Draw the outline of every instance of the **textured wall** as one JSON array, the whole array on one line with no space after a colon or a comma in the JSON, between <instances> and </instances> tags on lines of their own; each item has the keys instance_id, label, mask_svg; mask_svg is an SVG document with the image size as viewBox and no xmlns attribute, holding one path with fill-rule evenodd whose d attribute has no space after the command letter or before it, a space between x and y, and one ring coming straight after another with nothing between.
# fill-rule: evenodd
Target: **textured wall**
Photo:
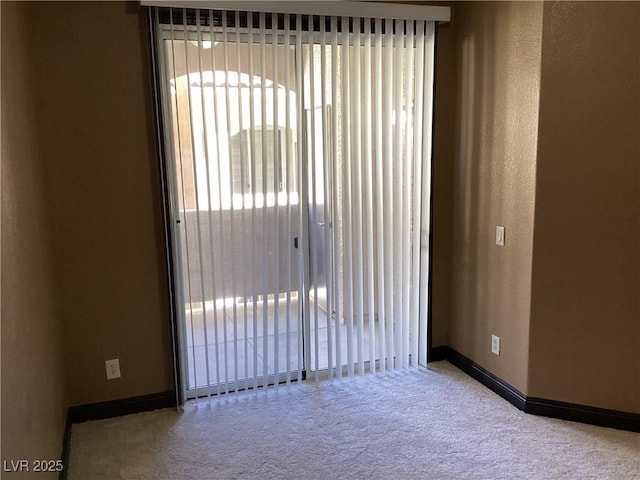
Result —
<instances>
[{"instance_id":1,"label":"textured wall","mask_svg":"<svg viewBox=\"0 0 640 480\"><path fill-rule=\"evenodd\" d=\"M529 393L534 396L640 413L640 3L623 3L545 3L543 37L541 90L532 294Z\"/></svg>"},{"instance_id":2,"label":"textured wall","mask_svg":"<svg viewBox=\"0 0 640 480\"><path fill-rule=\"evenodd\" d=\"M166 391L173 389L161 204L155 147L150 68L146 19L137 3L104 2L68 3L45 2L30 5L34 44L33 56L37 61L38 104L43 144L47 164L48 202L55 216L52 233L65 334L66 368L69 380L69 403L74 405ZM106 381L104 360L119 357L123 379Z\"/></svg>"},{"instance_id":3,"label":"textured wall","mask_svg":"<svg viewBox=\"0 0 640 480\"><path fill-rule=\"evenodd\" d=\"M527 375L535 178L542 23L542 3L493 2L488 3L466 3L456 8L456 21L458 61L458 80L457 155L454 167L454 203L452 292L450 346L523 391L527 391ZM495 246L495 228L498 224L506 226L506 247ZM492 334L500 336L502 343L501 356L495 356L490 351Z\"/></svg>"},{"instance_id":4,"label":"textured wall","mask_svg":"<svg viewBox=\"0 0 640 480\"><path fill-rule=\"evenodd\" d=\"M33 94L33 72L30 52L30 29L26 15L27 5L1 2L2 76L1 80L2 164L1 234L2 290L1 387L2 461L60 459L66 410L64 366L61 343L62 331L57 309L53 257L50 245L49 220L45 206L43 163L38 137L39 121L37 107ZM2 478L24 478L25 474L3 474ZM39 478L57 478L57 475L38 474Z\"/></svg>"}]
</instances>

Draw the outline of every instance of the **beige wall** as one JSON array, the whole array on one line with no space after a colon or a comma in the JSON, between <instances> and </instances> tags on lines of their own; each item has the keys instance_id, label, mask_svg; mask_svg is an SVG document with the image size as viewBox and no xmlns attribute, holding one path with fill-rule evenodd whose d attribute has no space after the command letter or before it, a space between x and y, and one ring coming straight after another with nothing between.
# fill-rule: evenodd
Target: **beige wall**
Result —
<instances>
[{"instance_id":1,"label":"beige wall","mask_svg":"<svg viewBox=\"0 0 640 480\"><path fill-rule=\"evenodd\" d=\"M535 176L542 18L542 3L466 3L456 8L456 26L458 41L458 112L457 149L454 170L454 228L450 346L524 392L527 388L527 373ZM495 246L495 225L506 226L506 247ZM501 337L501 356L494 356L490 350L492 333Z\"/></svg>"},{"instance_id":2,"label":"beige wall","mask_svg":"<svg viewBox=\"0 0 640 480\"><path fill-rule=\"evenodd\" d=\"M30 5L38 89L38 115L40 119L43 150L46 154L47 198L53 217L52 232L62 316L64 324L69 403L75 405L166 391L173 389L168 302L166 290L161 203L156 155L146 17L135 2L66 3L45 2ZM106 381L104 361L111 358L120 358L122 379Z\"/></svg>"},{"instance_id":3,"label":"beige wall","mask_svg":"<svg viewBox=\"0 0 640 480\"><path fill-rule=\"evenodd\" d=\"M542 55L542 67L531 317L529 394L533 396L640 413L640 4L636 2L622 3L561 3L545 3Z\"/></svg>"},{"instance_id":4,"label":"beige wall","mask_svg":"<svg viewBox=\"0 0 640 480\"><path fill-rule=\"evenodd\" d=\"M60 459L66 411L65 380L61 343L62 331L57 308L50 226L45 206L43 162L38 136L40 125L33 90L33 76L30 31L25 15L26 5L1 2L1 115L2 129L1 152L2 183L1 206L1 260L2 264L1 311L2 321L1 360L2 460ZM24 474L3 474L2 478L23 478ZM44 478L57 478L57 475L39 474Z\"/></svg>"},{"instance_id":5,"label":"beige wall","mask_svg":"<svg viewBox=\"0 0 640 480\"><path fill-rule=\"evenodd\" d=\"M632 412L640 412L640 7L637 3L504 3L457 4L453 22L457 38L458 112L456 146L458 150L453 177L454 209L450 345L530 396ZM508 244L502 249L494 245L494 225L505 224ZM502 337L502 353L499 358L490 354L490 334Z\"/></svg>"}]
</instances>

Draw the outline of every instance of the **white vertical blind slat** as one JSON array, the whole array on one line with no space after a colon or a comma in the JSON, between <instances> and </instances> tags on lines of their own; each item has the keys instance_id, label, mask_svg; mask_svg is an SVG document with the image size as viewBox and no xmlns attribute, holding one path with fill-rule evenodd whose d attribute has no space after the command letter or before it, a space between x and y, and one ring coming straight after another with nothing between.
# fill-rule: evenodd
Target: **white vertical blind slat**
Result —
<instances>
[{"instance_id":1,"label":"white vertical blind slat","mask_svg":"<svg viewBox=\"0 0 640 480\"><path fill-rule=\"evenodd\" d=\"M383 85L383 119L384 131L383 135L385 148L384 155L384 168L383 172L384 182L383 199L384 221L383 225L384 233L384 272L385 280L384 285L385 305L386 357L387 369L393 369L395 353L394 336L394 292L393 231L394 227L392 211L394 203L393 190L393 127L391 122L394 96L392 69L393 53L393 22L385 19L385 56Z\"/></svg>"},{"instance_id":2,"label":"white vertical blind slat","mask_svg":"<svg viewBox=\"0 0 640 480\"><path fill-rule=\"evenodd\" d=\"M326 18L322 17L320 23L320 53L321 73L320 71L321 84L322 134L323 153L322 157L324 176L323 194L324 202L324 238L326 251L328 252L331 247L331 240L332 222L331 218L332 206L330 195L330 185L332 185L329 156L328 145L332 140L329 135L327 112L328 99L327 98L327 69L326 46ZM332 336L331 313L333 309L333 294L331 286L332 273L331 254L325 254L325 265L324 265L326 289L326 323L327 347L326 351L328 374L330 380L333 379L333 345Z\"/></svg>"},{"instance_id":3,"label":"white vertical blind slat","mask_svg":"<svg viewBox=\"0 0 640 480\"><path fill-rule=\"evenodd\" d=\"M262 352L263 362L262 375L263 387L268 388L268 363L269 359L268 336L269 315L267 302L268 296L268 271L269 259L267 254L268 250L268 246L266 242L268 231L267 200L268 185L267 178L268 165L267 162L267 112L266 83L263 79L261 82L260 94L261 98L261 150L262 216L263 257L262 302L263 331L262 344L263 348ZM260 75L262 79L268 78L266 67L266 15L262 11L259 16L260 34Z\"/></svg>"},{"instance_id":4,"label":"white vertical blind slat","mask_svg":"<svg viewBox=\"0 0 640 480\"><path fill-rule=\"evenodd\" d=\"M256 134L255 111L256 104L254 84L253 80L254 76L254 44L253 40L254 36L254 31L252 22L248 22L248 59L249 81L249 115L250 119L249 128L249 136L250 176L251 210L251 232L257 231L256 222L256 199L257 195L256 188L257 182L256 175L255 132ZM258 285L257 271L252 267L252 308L253 330L252 338L253 342L253 387L258 388L258 299L257 301ZM258 263L259 257L257 248L256 235L251 235L252 239L252 249L251 254L253 266Z\"/></svg>"},{"instance_id":5,"label":"white vertical blind slat","mask_svg":"<svg viewBox=\"0 0 640 480\"><path fill-rule=\"evenodd\" d=\"M244 365L244 390L248 389L249 385L249 356L248 310L246 307L247 277L252 269L251 263L249 263L247 255L242 255L241 264L241 288L243 304L243 309ZM240 163L240 190L242 210L241 217L241 236L240 240L243 252L248 250L247 246L248 240L245 234L247 230L247 220L243 210L246 208L245 186L246 170L246 161L244 149L240 147L238 156ZM242 92L238 88L238 129L240 137L242 138L243 127L244 123L243 114L244 105ZM240 43L236 36L236 56L235 60L237 65L241 65ZM235 21L236 25L240 25L240 12L235 12Z\"/></svg>"},{"instance_id":6,"label":"white vertical blind slat","mask_svg":"<svg viewBox=\"0 0 640 480\"><path fill-rule=\"evenodd\" d=\"M384 162L383 137L384 133L383 116L383 90L382 86L383 76L383 63L382 46L383 40L381 19L375 19L375 26L375 82L374 99L375 141L375 153L376 163L375 167L376 189L376 244L377 250L375 275L377 280L377 303L379 339L379 370L384 373L386 369L386 332L385 279L384 269L385 263L385 255L384 240L385 236L384 221L384 172L383 168Z\"/></svg>"},{"instance_id":7,"label":"white vertical blind slat","mask_svg":"<svg viewBox=\"0 0 640 480\"><path fill-rule=\"evenodd\" d=\"M366 240L366 274L365 279L366 283L367 303L366 309L369 333L369 350L368 355L370 372L375 374L375 326L374 263L373 234L374 230L373 221L373 171L374 165L373 161L372 134L372 74L371 22L365 19L364 40L364 109L363 113L364 123L364 144L365 152L364 156L365 196L365 227L366 231L364 235Z\"/></svg>"},{"instance_id":8,"label":"white vertical blind slat","mask_svg":"<svg viewBox=\"0 0 640 480\"><path fill-rule=\"evenodd\" d=\"M349 377L354 376L353 327L354 312L353 305L354 301L353 294L353 258L352 215L351 174L352 170L350 125L351 120L350 97L350 81L349 74L350 70L349 53L349 35L348 31L349 17L342 17L343 40L342 57L342 137L343 147L342 151L343 179L343 205L344 227L344 291L345 319L347 330L347 373Z\"/></svg>"},{"instance_id":9,"label":"white vertical blind slat","mask_svg":"<svg viewBox=\"0 0 640 480\"><path fill-rule=\"evenodd\" d=\"M364 321L363 317L364 303L363 276L363 259L362 250L363 246L362 227L363 222L362 201L362 186L363 182L362 167L362 133L361 129L362 117L361 92L362 83L361 78L360 24L360 18L354 18L353 49L353 84L354 88L353 103L354 154L353 163L355 170L352 181L354 193L353 209L354 245L354 265L355 309L357 328L357 371L359 375L364 375Z\"/></svg>"},{"instance_id":10,"label":"white vertical blind slat","mask_svg":"<svg viewBox=\"0 0 640 480\"><path fill-rule=\"evenodd\" d=\"M309 269L304 266L309 264L306 245L302 242L307 239L308 225L305 231L304 211L307 204L305 200L307 189L305 185L306 180L302 173L307 171L302 168L303 150L304 143L303 138L303 117L304 113L303 104L304 96L303 92L302 57L302 37L301 32L302 16L298 14L296 18L296 74L297 96L297 140L299 165L298 166L298 184L300 199L298 218L299 225L302 229L299 241L298 268L300 285L299 290L299 313L298 317L307 319L303 328L298 327L298 383L302 382L302 374L304 366L309 364L308 349L303 352L303 334L305 343L309 346L309 335L308 326L309 312L308 303L309 298L307 288L308 280L306 273Z\"/></svg>"},{"instance_id":11,"label":"white vertical blind slat","mask_svg":"<svg viewBox=\"0 0 640 480\"><path fill-rule=\"evenodd\" d=\"M332 112L332 151L331 160L333 176L332 178L333 208L332 220L333 224L333 254L336 259L341 249L342 227L341 223L336 216L340 209L340 204L338 186L338 173L340 169L338 163L339 152L338 145L339 126L338 107L338 89L337 85L338 71L338 17L331 17L331 72ZM343 295L340 270L336 264L334 271L334 290L337 295L334 303L335 317L336 374L338 378L342 377L342 321L343 311L340 294Z\"/></svg>"},{"instance_id":12,"label":"white vertical blind slat","mask_svg":"<svg viewBox=\"0 0 640 480\"><path fill-rule=\"evenodd\" d=\"M311 216L310 220L313 225L312 234L315 238L310 238L310 247L314 246L318 239L316 236L316 230L319 223L318 214L317 169L317 163L319 160L316 156L316 143L322 139L317 139L315 103L316 91L315 80L316 76L315 57L315 32L310 32L311 38L310 45L307 47L309 67L309 103L308 107L309 115L308 131L310 137L307 142L307 146L309 151L310 185L309 189L311 193ZM311 283L313 290L313 315L312 319L313 325L314 338L313 347L313 368L316 381L319 379L319 317L318 294L318 280L319 276L318 271L318 256L316 252L311 252L311 270L312 274L315 278Z\"/></svg>"},{"instance_id":13,"label":"white vertical blind slat","mask_svg":"<svg viewBox=\"0 0 640 480\"><path fill-rule=\"evenodd\" d=\"M292 181L290 166L292 163L291 154L289 146L291 140L290 127L291 129L290 100L290 77L289 73L291 70L289 49L290 37L290 17L285 15L284 26L284 48L286 53L285 60L285 76L284 80L285 92L285 154L286 176L287 212L287 242L292 242L293 234L291 229L292 225L291 185ZM287 385L291 383L291 290L293 289L292 280L292 250L287 248L286 267L287 286L286 301L286 381Z\"/></svg>"},{"instance_id":14,"label":"white vertical blind slat","mask_svg":"<svg viewBox=\"0 0 640 480\"><path fill-rule=\"evenodd\" d=\"M278 70L279 66L278 61L278 43L279 39L277 34L272 33L272 68L273 112L274 138L273 144L274 198L274 214L275 220L272 226L274 233L274 256L273 261L275 274L273 279L275 283L274 290L274 340L273 355L274 386L277 391L279 383L278 378L280 370L279 357L279 307L280 287L279 283L280 273L280 251L279 247L280 243L279 235L280 225L279 221L280 215L280 170L281 166L280 137L280 131L278 117L279 109L278 96L279 98Z\"/></svg>"},{"instance_id":15,"label":"white vertical blind slat","mask_svg":"<svg viewBox=\"0 0 640 480\"><path fill-rule=\"evenodd\" d=\"M403 208L402 201L402 192L404 181L403 172L402 139L402 104L403 70L404 36L401 32L403 21L395 20L394 25L395 30L394 41L394 79L393 104L394 111L393 118L395 123L393 137L394 150L393 159L393 203L394 207L393 224L393 263L394 289L393 293L394 311L394 341L395 367L401 366L403 357L402 346L402 335L405 320L402 301L403 286L402 281L403 256L402 229Z\"/></svg>"},{"instance_id":16,"label":"white vertical blind slat","mask_svg":"<svg viewBox=\"0 0 640 480\"><path fill-rule=\"evenodd\" d=\"M412 334L412 366L417 366L419 357L419 331L420 301L420 274L421 230L422 226L419 214L422 202L422 136L423 114L416 109L413 120L414 154L413 152L414 166L413 189L414 193L413 200L413 214L412 259L413 263L412 270ZM417 22L416 43L415 92L415 106L423 105L424 92L424 47L425 41L424 22Z\"/></svg>"}]
</instances>

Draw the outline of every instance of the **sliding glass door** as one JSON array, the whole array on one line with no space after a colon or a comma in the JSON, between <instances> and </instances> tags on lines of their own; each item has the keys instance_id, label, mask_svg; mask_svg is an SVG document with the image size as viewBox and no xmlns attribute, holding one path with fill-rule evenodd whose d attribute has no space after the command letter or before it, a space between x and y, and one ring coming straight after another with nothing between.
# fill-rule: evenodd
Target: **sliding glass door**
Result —
<instances>
[{"instance_id":1,"label":"sliding glass door","mask_svg":"<svg viewBox=\"0 0 640 480\"><path fill-rule=\"evenodd\" d=\"M179 276L181 351L185 388L188 397L271 384L302 377L301 293L303 289L303 259L297 244L302 236L307 213L301 205L297 110L298 85L289 72L296 60L294 46L268 44L261 37L207 31L189 32L175 26L165 31L160 48L164 53L165 103L171 148L170 177L173 195L174 233Z\"/></svg>"},{"instance_id":2,"label":"sliding glass door","mask_svg":"<svg viewBox=\"0 0 640 480\"><path fill-rule=\"evenodd\" d=\"M184 9L160 9L155 12L163 125L178 316L178 346L184 390L188 398L300 380L309 375L333 378L415 365L426 348L425 306L421 299L426 265L425 204L428 200L433 37L433 23Z\"/></svg>"}]
</instances>

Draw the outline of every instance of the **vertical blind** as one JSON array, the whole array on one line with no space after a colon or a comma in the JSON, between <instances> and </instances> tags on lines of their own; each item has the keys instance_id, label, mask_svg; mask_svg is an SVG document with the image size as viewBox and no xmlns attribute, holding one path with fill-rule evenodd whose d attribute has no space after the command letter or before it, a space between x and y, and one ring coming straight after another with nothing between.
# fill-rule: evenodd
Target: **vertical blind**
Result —
<instances>
[{"instance_id":1,"label":"vertical blind","mask_svg":"<svg viewBox=\"0 0 640 480\"><path fill-rule=\"evenodd\" d=\"M180 347L185 390L196 396L303 379L303 374L333 378L408 367L426 362L426 302L434 37L433 21L187 9L163 8L154 11L159 83L161 88L164 134L177 271Z\"/></svg>"}]
</instances>

